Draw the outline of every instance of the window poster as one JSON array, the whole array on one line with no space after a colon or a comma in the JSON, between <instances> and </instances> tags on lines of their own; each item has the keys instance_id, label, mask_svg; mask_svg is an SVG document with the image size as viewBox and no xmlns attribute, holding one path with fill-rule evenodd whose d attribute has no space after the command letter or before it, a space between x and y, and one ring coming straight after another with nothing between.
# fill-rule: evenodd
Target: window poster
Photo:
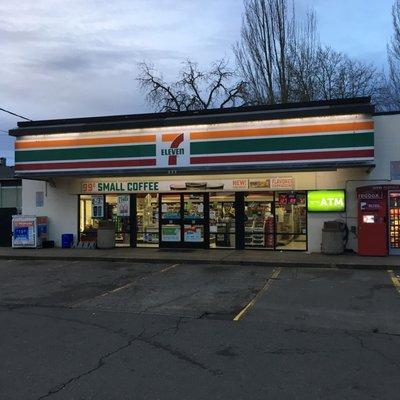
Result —
<instances>
[{"instance_id":1,"label":"window poster","mask_svg":"<svg viewBox=\"0 0 400 400\"><path fill-rule=\"evenodd\" d=\"M103 195L95 195L93 196L92 197L92 218L103 218L104 216L104 199Z\"/></svg>"}]
</instances>

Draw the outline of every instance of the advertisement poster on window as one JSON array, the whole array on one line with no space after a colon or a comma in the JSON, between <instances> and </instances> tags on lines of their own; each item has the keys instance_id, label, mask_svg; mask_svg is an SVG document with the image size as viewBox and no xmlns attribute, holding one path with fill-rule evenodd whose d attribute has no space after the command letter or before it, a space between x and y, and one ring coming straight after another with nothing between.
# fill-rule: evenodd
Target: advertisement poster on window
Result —
<instances>
[{"instance_id":1,"label":"advertisement poster on window","mask_svg":"<svg viewBox=\"0 0 400 400\"><path fill-rule=\"evenodd\" d=\"M180 242L181 238L181 229L179 225L164 225L161 230L162 240L162 241L167 242Z\"/></svg>"},{"instance_id":2,"label":"advertisement poster on window","mask_svg":"<svg viewBox=\"0 0 400 400\"><path fill-rule=\"evenodd\" d=\"M103 218L104 216L104 197L101 195L93 196L92 197L92 218Z\"/></svg>"},{"instance_id":3,"label":"advertisement poster on window","mask_svg":"<svg viewBox=\"0 0 400 400\"><path fill-rule=\"evenodd\" d=\"M184 231L184 241L187 242L193 242L191 243L198 242L203 242L203 234L202 227L190 226L185 226Z\"/></svg>"},{"instance_id":4,"label":"advertisement poster on window","mask_svg":"<svg viewBox=\"0 0 400 400\"><path fill-rule=\"evenodd\" d=\"M124 217L126 217L130 215L130 199L129 195L119 195L117 198L117 216Z\"/></svg>"}]
</instances>

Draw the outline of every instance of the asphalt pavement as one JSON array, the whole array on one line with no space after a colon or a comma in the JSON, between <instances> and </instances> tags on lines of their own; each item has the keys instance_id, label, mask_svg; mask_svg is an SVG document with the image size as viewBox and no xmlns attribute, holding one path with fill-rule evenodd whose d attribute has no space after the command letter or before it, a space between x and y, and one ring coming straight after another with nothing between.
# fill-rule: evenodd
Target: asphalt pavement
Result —
<instances>
[{"instance_id":1,"label":"asphalt pavement","mask_svg":"<svg viewBox=\"0 0 400 400\"><path fill-rule=\"evenodd\" d=\"M137 263L97 261L35 260L0 260L0 377L1 399L105 399L308 399L396 399L400 390L400 320L399 315L400 297L398 271L289 268L186 263Z\"/></svg>"}]
</instances>

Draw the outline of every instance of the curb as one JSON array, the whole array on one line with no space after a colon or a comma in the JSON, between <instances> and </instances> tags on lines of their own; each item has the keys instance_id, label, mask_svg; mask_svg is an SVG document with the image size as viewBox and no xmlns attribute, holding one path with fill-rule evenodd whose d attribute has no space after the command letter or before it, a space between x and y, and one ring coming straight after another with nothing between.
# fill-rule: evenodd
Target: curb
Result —
<instances>
[{"instance_id":1,"label":"curb","mask_svg":"<svg viewBox=\"0 0 400 400\"><path fill-rule=\"evenodd\" d=\"M97 261L141 263L149 263L153 264L160 263L173 263L186 264L190 263L199 264L212 264L221 265L244 266L276 267L297 268L313 268L346 269L354 269L385 270L397 267L393 266L380 264L361 264L341 263L329 262L325 263L320 261L316 262L310 261L306 262L264 261L251 261L229 260L223 259L219 260L203 259L185 261L167 258L153 258L149 259L143 258L117 257L98 257L94 256L89 257L75 256L45 256L40 255L36 256L20 255L0 255L0 260L41 260L45 261L56 260L83 261Z\"/></svg>"}]
</instances>

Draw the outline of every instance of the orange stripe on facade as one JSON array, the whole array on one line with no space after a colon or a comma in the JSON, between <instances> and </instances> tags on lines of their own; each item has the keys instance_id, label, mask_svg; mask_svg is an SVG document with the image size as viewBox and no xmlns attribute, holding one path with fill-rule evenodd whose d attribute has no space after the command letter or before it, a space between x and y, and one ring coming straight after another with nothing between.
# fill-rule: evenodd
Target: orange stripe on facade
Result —
<instances>
[{"instance_id":1,"label":"orange stripe on facade","mask_svg":"<svg viewBox=\"0 0 400 400\"><path fill-rule=\"evenodd\" d=\"M116 137L94 138L81 138L53 140L41 141L40 140L34 141L16 141L15 146L16 149L44 148L53 147L66 147L98 145L117 144L133 143L156 142L156 137L155 133L150 135L135 136L123 137Z\"/></svg>"},{"instance_id":2,"label":"orange stripe on facade","mask_svg":"<svg viewBox=\"0 0 400 400\"><path fill-rule=\"evenodd\" d=\"M193 140L199 139L234 138L245 137L264 136L287 135L294 134L317 133L326 133L342 131L370 130L374 128L374 121L366 121L364 122L358 122L314 125L298 126L281 127L267 128L249 129L214 131L192 132L190 134L190 139Z\"/></svg>"},{"instance_id":3,"label":"orange stripe on facade","mask_svg":"<svg viewBox=\"0 0 400 400\"><path fill-rule=\"evenodd\" d=\"M177 136L181 134L182 133L165 133L167 134L162 134L162 142L170 142L174 141L177 137Z\"/></svg>"}]
</instances>

